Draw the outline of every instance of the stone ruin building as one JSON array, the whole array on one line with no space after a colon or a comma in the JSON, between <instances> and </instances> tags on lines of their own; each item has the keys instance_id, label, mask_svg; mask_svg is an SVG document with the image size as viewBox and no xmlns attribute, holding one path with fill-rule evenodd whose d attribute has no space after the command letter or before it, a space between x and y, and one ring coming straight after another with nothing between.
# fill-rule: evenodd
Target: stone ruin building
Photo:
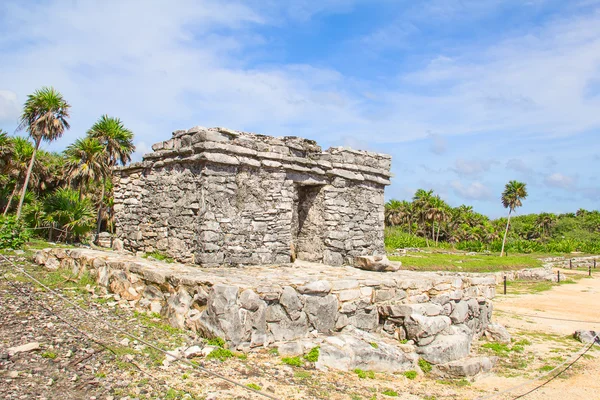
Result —
<instances>
[{"instance_id":1,"label":"stone ruin building","mask_svg":"<svg viewBox=\"0 0 600 400\"><path fill-rule=\"evenodd\" d=\"M457 378L491 370L496 359L487 357L470 357L471 343L483 335L509 343L510 337L504 328L491 322L496 284L501 275L440 273L364 268L364 259L379 260L383 252L384 187L389 184L390 156L336 147L323 152L313 141L293 137L277 138L222 129L197 128L175 132L171 139L154 145L142 162L115 170L114 204L117 233L116 246L135 252L159 251L189 265L144 259L119 251L108 252L88 249L46 249L37 253L36 261L50 269L67 268L76 276L87 271L100 285L134 307L164 316L172 326L194 330L206 337L221 337L237 350L276 346L281 356L300 355L320 345L317 368L395 372L418 369L420 357L434 365L437 371ZM297 258L319 263L289 263Z\"/></svg>"},{"instance_id":2,"label":"stone ruin building","mask_svg":"<svg viewBox=\"0 0 600 400\"><path fill-rule=\"evenodd\" d=\"M117 236L127 250L147 252L160 251L181 262L196 263L203 266L281 264L299 259L333 265L352 264L355 256L384 254L383 230L384 218L384 187L389 184L391 156L337 147L324 151L313 141L296 137L279 138L218 128L195 127L188 130L174 132L171 139L153 145L153 152L145 155L142 162L115 170L114 203Z\"/></svg>"}]
</instances>

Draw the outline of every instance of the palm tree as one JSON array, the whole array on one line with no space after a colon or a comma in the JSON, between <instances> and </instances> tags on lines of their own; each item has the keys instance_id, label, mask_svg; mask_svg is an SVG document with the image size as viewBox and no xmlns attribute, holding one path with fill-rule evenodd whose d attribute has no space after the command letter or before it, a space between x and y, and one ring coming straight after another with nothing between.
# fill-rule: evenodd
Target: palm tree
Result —
<instances>
[{"instance_id":1,"label":"palm tree","mask_svg":"<svg viewBox=\"0 0 600 400\"><path fill-rule=\"evenodd\" d=\"M7 165L5 172L10 181L14 184L13 189L8 199L3 215L5 216L11 207L12 201L20 187L20 182L22 182L28 167L29 162L31 159L34 149L32 145L26 138L20 137L15 137L11 139L13 152L12 154L12 158Z\"/></svg>"},{"instance_id":2,"label":"palm tree","mask_svg":"<svg viewBox=\"0 0 600 400\"><path fill-rule=\"evenodd\" d=\"M541 213L537 216L536 223L536 227L541 230L542 234L542 236L546 236L550 233L550 229L554 223L556 219L555 215L550 213L547 213L543 212L545 213Z\"/></svg>"},{"instance_id":3,"label":"palm tree","mask_svg":"<svg viewBox=\"0 0 600 400\"><path fill-rule=\"evenodd\" d=\"M9 137L7 133L0 129L0 174L3 178L7 176L7 170L9 169L12 158L13 157L14 147L13 141L11 137ZM0 183L5 184L8 182L0 182Z\"/></svg>"},{"instance_id":4,"label":"palm tree","mask_svg":"<svg viewBox=\"0 0 600 400\"><path fill-rule=\"evenodd\" d=\"M430 210L431 204L431 200L433 196L433 190L418 189L415 193L413 200L413 205L415 213L419 221L422 225L421 230L423 232L426 239L427 247L429 247L429 243L426 230L426 225L431 216Z\"/></svg>"},{"instance_id":5,"label":"palm tree","mask_svg":"<svg viewBox=\"0 0 600 400\"><path fill-rule=\"evenodd\" d=\"M106 159L105 163L108 167L103 177L102 191L97 218L97 234L101 233L100 232L103 213L106 184L108 176L113 167L120 163L124 165L131 160L131 154L135 151L135 147L133 143L133 132L126 128L120 119L103 115L88 131L89 136L98 140L104 146Z\"/></svg>"},{"instance_id":6,"label":"palm tree","mask_svg":"<svg viewBox=\"0 0 600 400\"><path fill-rule=\"evenodd\" d=\"M504 254L504 251L507 233L509 228L510 222L511 213L518 207L522 206L522 201L527 197L527 193L526 184L515 180L512 180L507 183L501 197L501 200L504 207L509 209L507 222L502 245L501 254L501 258Z\"/></svg>"},{"instance_id":7,"label":"palm tree","mask_svg":"<svg viewBox=\"0 0 600 400\"><path fill-rule=\"evenodd\" d=\"M74 181L79 185L79 199L81 200L84 188L92 181L99 181L104 179L108 173L107 169L105 148L98 139L88 136L82 139L78 139L65 150L66 162L65 174L69 182Z\"/></svg>"},{"instance_id":8,"label":"palm tree","mask_svg":"<svg viewBox=\"0 0 600 400\"><path fill-rule=\"evenodd\" d=\"M70 105L66 102L61 94L52 87L44 87L29 95L24 105L23 112L20 119L19 130L26 129L31 137L34 141L34 149L25 178L19 203L17 210L17 218L20 218L23 203L31 175L36 155L42 140L50 142L60 137L69 126L68 121Z\"/></svg>"}]
</instances>

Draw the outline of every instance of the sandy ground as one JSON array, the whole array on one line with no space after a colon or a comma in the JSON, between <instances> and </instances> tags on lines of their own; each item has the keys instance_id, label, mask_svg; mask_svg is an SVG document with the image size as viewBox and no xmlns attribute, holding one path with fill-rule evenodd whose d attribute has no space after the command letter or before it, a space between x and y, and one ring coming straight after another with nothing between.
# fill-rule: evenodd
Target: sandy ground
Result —
<instances>
[{"instance_id":1,"label":"sandy ground","mask_svg":"<svg viewBox=\"0 0 600 400\"><path fill-rule=\"evenodd\" d=\"M498 295L494 301L495 309L494 320L504 325L511 333L520 335L545 333L549 335L560 335L565 337L580 329L600 331L600 270L596 277L580 279L577 284L569 284L553 287L551 290L535 294L515 295ZM587 354L592 357L581 358L567 373L528 395L521 398L532 400L600 399L600 365L597 360L600 355L600 346L596 345ZM473 387L485 390L496 389L500 392L508 388L529 380L522 377L509 378L496 376L490 376L478 380ZM513 399L527 392L545 381L541 380L529 384L504 396L495 397L501 399ZM549 341L534 344L535 350L540 353L552 352L557 344ZM575 342L571 345L571 353L574 354L584 346ZM573 274L575 272L562 270L566 273Z\"/></svg>"}]
</instances>

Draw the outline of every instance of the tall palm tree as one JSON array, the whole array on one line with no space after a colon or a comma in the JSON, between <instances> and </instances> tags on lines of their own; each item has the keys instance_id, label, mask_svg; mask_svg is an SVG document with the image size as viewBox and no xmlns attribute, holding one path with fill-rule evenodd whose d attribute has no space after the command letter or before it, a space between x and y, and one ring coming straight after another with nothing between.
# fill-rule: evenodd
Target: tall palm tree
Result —
<instances>
[{"instance_id":1,"label":"tall palm tree","mask_svg":"<svg viewBox=\"0 0 600 400\"><path fill-rule=\"evenodd\" d=\"M34 149L25 178L22 188L19 204L17 210L17 218L20 218L23 203L31 175L36 155L42 140L50 142L60 137L69 126L68 122L70 105L57 90L51 87L44 87L29 95L24 105L23 113L20 118L19 130L26 129L31 137L34 141Z\"/></svg>"},{"instance_id":2,"label":"tall palm tree","mask_svg":"<svg viewBox=\"0 0 600 400\"><path fill-rule=\"evenodd\" d=\"M89 136L98 140L104 146L106 159L107 171L103 177L102 193L98 209L97 222L97 234L101 233L100 232L103 213L106 184L107 179L112 168L119 164L126 165L131 159L131 154L135 151L135 147L133 143L133 133L125 127L122 121L118 118L110 117L104 114L88 131Z\"/></svg>"},{"instance_id":3,"label":"tall palm tree","mask_svg":"<svg viewBox=\"0 0 600 400\"><path fill-rule=\"evenodd\" d=\"M79 187L79 199L81 200L84 188L92 181L103 181L108 173L107 159L105 149L98 139L88 136L82 139L78 139L66 149L64 153L66 158L65 173L68 180L76 183Z\"/></svg>"},{"instance_id":4,"label":"tall palm tree","mask_svg":"<svg viewBox=\"0 0 600 400\"><path fill-rule=\"evenodd\" d=\"M504 207L509 209L507 222L502 245L501 254L501 258L504 254L504 251L506 239L510 223L511 213L518 207L522 206L522 202L528 195L525 183L520 182L513 180L507 183L501 197L501 200Z\"/></svg>"},{"instance_id":5,"label":"tall palm tree","mask_svg":"<svg viewBox=\"0 0 600 400\"><path fill-rule=\"evenodd\" d=\"M554 223L556 219L555 215L550 213L543 212L538 215L536 219L536 227L541 230L542 236L544 236L549 235L550 231L550 229Z\"/></svg>"},{"instance_id":6,"label":"tall palm tree","mask_svg":"<svg viewBox=\"0 0 600 400\"><path fill-rule=\"evenodd\" d=\"M13 156L14 148L14 144L12 139L7 133L0 129L0 174L3 178L7 176L7 170L9 169L11 161ZM5 184L8 182L0 182L1 183Z\"/></svg>"},{"instance_id":7,"label":"tall palm tree","mask_svg":"<svg viewBox=\"0 0 600 400\"><path fill-rule=\"evenodd\" d=\"M6 168L6 174L10 181L14 185L11 193L8 199L7 204L2 215L6 215L11 207L12 202L17 192L21 187L21 183L23 180L33 153L34 149L31 143L26 138L20 137L15 137L11 138L13 151L12 158Z\"/></svg>"},{"instance_id":8,"label":"tall palm tree","mask_svg":"<svg viewBox=\"0 0 600 400\"><path fill-rule=\"evenodd\" d=\"M433 195L433 190L418 189L415 193L413 200L413 204L416 216L418 217L418 220L422 225L421 229L426 239L427 247L429 247L429 242L426 230L426 225L432 214L430 212L431 203Z\"/></svg>"}]
</instances>

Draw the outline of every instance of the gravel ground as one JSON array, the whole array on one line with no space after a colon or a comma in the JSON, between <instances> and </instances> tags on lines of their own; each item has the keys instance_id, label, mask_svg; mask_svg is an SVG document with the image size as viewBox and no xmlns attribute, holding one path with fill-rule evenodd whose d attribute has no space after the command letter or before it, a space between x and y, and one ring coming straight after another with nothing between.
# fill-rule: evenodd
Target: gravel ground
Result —
<instances>
[{"instance_id":1,"label":"gravel ground","mask_svg":"<svg viewBox=\"0 0 600 400\"><path fill-rule=\"evenodd\" d=\"M105 400L148 399L256 399L265 398L181 363L165 361L165 355L96 321L60 300L54 295L32 284L5 261L0 264L0 289L0 399L92 399ZM426 376L410 380L401 374L375 374L374 379L361 379L353 372L317 371L312 363L306 362L300 368L283 365L280 357L265 349L244 355L233 353L233 357L223 361L198 357L191 359L200 365L245 385L251 384L278 399L404 399L408 400L471 399L510 386L510 380L492 375L472 383L465 381L442 381ZM129 303L104 292L87 277L74 279L65 271L51 273L29 262L25 255L11 255L12 260L92 314L165 350L196 345L203 347L207 342L193 333L171 328L159 316L136 313ZM39 343L39 349L13 354L10 349L16 346ZM398 393L397 398L383 394L388 389ZM575 376L574 382L581 383L581 376Z\"/></svg>"}]
</instances>

